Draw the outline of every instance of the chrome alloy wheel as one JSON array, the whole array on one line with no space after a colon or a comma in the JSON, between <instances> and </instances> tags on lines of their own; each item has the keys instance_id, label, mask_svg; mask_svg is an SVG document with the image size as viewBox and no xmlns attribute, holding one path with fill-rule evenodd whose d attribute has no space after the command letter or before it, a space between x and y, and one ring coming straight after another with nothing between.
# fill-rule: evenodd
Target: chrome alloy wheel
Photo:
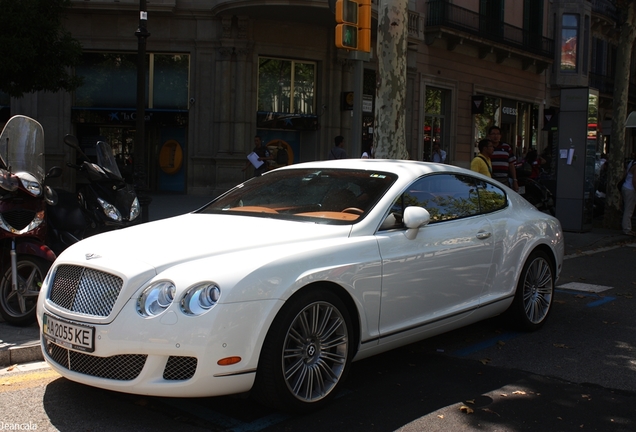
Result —
<instances>
[{"instance_id":1,"label":"chrome alloy wheel","mask_svg":"<svg viewBox=\"0 0 636 432\"><path fill-rule=\"evenodd\" d=\"M523 306L528 320L533 324L540 324L546 317L551 308L553 292L553 279L552 270L548 262L541 256L537 256L529 265L525 274L525 278L523 286Z\"/></svg>"},{"instance_id":2,"label":"chrome alloy wheel","mask_svg":"<svg viewBox=\"0 0 636 432\"><path fill-rule=\"evenodd\" d=\"M298 313L287 330L283 346L282 359L283 375L287 387L296 398L304 402L315 402L327 396L338 383L347 363L349 337L345 321L339 310L331 304L326 302L316 302L308 305Z\"/></svg>"}]
</instances>

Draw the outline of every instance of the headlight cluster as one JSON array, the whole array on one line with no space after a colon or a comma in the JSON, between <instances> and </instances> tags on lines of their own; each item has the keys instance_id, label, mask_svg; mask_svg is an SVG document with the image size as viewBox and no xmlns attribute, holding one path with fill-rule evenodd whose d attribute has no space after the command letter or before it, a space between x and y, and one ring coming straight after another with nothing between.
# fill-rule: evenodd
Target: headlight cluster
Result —
<instances>
[{"instance_id":1,"label":"headlight cluster","mask_svg":"<svg viewBox=\"0 0 636 432\"><path fill-rule=\"evenodd\" d=\"M113 205L102 199L98 197L97 199L104 212L105 215L109 218L115 221L119 222L123 219L120 213L117 208Z\"/></svg>"},{"instance_id":2,"label":"headlight cluster","mask_svg":"<svg viewBox=\"0 0 636 432\"><path fill-rule=\"evenodd\" d=\"M176 287L171 281L159 281L152 284L143 290L137 301L137 308L138 312L141 316L148 317L159 315L164 311L174 302L176 293ZM179 303L180 309L184 314L192 316L200 315L211 309L219 300L221 294L220 289L215 283L209 282L203 282L195 285L187 289L182 296Z\"/></svg>"},{"instance_id":3,"label":"headlight cluster","mask_svg":"<svg viewBox=\"0 0 636 432\"><path fill-rule=\"evenodd\" d=\"M141 207L139 201L137 197L135 197L131 206L130 214L129 216L129 220L132 221L138 217L141 211Z\"/></svg>"},{"instance_id":4,"label":"headlight cluster","mask_svg":"<svg viewBox=\"0 0 636 432\"><path fill-rule=\"evenodd\" d=\"M42 187L40 183L31 173L25 172L20 172L15 174L19 179L22 185L27 192L35 197L41 196L42 192Z\"/></svg>"},{"instance_id":5,"label":"headlight cluster","mask_svg":"<svg viewBox=\"0 0 636 432\"><path fill-rule=\"evenodd\" d=\"M98 201L103 210L105 215L109 218L115 221L120 222L122 221L122 216L118 209L113 205L106 201L98 197ZM139 216L141 211L141 207L139 201L137 197L135 197L131 205L128 221L132 221Z\"/></svg>"}]
</instances>

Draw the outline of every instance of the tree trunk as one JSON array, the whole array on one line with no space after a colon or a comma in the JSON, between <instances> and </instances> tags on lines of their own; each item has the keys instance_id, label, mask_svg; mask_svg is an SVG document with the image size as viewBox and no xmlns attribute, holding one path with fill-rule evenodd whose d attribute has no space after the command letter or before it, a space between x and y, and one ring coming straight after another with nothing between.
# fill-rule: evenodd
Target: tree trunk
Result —
<instances>
[{"instance_id":1,"label":"tree trunk","mask_svg":"<svg viewBox=\"0 0 636 432\"><path fill-rule=\"evenodd\" d=\"M631 56L636 34L636 5L634 0L620 2L619 6L625 20L620 27L620 36L616 56L616 66L611 133L611 139L608 163L608 182L606 190L606 199L603 225L607 228L620 228L622 215L621 206L621 194L615 186L622 177L624 173L625 147L625 123L628 113L627 114Z\"/></svg>"},{"instance_id":2,"label":"tree trunk","mask_svg":"<svg viewBox=\"0 0 636 432\"><path fill-rule=\"evenodd\" d=\"M402 159L408 159L409 155L406 149L406 136L405 132L406 104L408 13L408 0L380 0L378 7L378 21L377 44L378 69L376 87L375 119L374 144L375 158Z\"/></svg>"}]
</instances>

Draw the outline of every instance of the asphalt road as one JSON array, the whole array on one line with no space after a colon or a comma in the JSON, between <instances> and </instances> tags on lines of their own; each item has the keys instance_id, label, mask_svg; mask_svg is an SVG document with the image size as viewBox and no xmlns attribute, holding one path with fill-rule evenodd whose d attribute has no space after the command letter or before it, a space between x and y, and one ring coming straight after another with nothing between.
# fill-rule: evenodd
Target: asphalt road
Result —
<instances>
[{"instance_id":1,"label":"asphalt road","mask_svg":"<svg viewBox=\"0 0 636 432\"><path fill-rule=\"evenodd\" d=\"M636 286L636 248L625 246L595 254L566 260L559 286L577 282L582 289L600 285L610 288L599 293L558 289L551 317L539 332L519 333L510 330L501 319L493 319L355 363L339 397L325 409L309 415L297 416L262 408L243 396L191 399L158 398L120 394L75 384L46 369L31 372L0 375L0 422L7 424L37 424L37 430L144 431L204 430L221 431L477 431L635 431L636 427L636 320L634 313Z\"/></svg>"}]
</instances>

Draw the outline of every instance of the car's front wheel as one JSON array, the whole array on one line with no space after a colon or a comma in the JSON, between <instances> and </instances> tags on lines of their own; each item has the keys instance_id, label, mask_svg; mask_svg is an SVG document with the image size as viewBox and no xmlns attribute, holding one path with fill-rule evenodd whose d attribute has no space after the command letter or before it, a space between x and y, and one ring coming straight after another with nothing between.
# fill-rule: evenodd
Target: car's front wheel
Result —
<instances>
[{"instance_id":1,"label":"car's front wheel","mask_svg":"<svg viewBox=\"0 0 636 432\"><path fill-rule=\"evenodd\" d=\"M522 330L531 331L538 329L544 324L551 310L553 302L555 275L552 262L545 252L537 250L530 254L523 267L513 302L508 311L509 316L513 319L514 324Z\"/></svg>"},{"instance_id":2,"label":"car's front wheel","mask_svg":"<svg viewBox=\"0 0 636 432\"><path fill-rule=\"evenodd\" d=\"M311 289L292 297L281 310L270 327L262 349L252 395L260 402L278 409L306 412L319 408L333 398L347 372L352 356L352 328L349 314L344 304L337 295L325 289Z\"/></svg>"}]
</instances>

